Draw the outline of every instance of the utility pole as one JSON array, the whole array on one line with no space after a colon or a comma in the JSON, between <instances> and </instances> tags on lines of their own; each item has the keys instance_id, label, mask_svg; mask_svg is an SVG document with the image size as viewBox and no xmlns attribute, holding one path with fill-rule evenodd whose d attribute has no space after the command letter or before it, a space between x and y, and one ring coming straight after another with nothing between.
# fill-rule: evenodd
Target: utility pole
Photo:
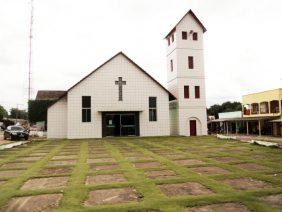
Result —
<instances>
[{"instance_id":1,"label":"utility pole","mask_svg":"<svg viewBox=\"0 0 282 212\"><path fill-rule=\"evenodd\" d=\"M32 89L31 84L32 68L32 45L33 31L32 26L33 28L33 0L30 0L31 13L30 14L30 25L29 42L29 65L28 82L28 100L32 99L31 98L31 93Z\"/></svg>"}]
</instances>

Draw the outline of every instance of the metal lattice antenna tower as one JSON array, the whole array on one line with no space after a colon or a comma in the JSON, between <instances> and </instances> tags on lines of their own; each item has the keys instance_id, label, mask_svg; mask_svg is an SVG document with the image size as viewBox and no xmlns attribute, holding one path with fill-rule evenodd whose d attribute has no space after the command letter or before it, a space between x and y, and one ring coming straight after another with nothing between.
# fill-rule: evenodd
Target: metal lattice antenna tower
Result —
<instances>
[{"instance_id":1,"label":"metal lattice antenna tower","mask_svg":"<svg viewBox=\"0 0 282 212\"><path fill-rule=\"evenodd\" d=\"M28 100L32 99L31 98L31 93L32 89L31 85L32 65L32 45L33 31L32 26L33 28L33 0L30 0L31 13L30 14L30 26L29 43L29 65L28 82Z\"/></svg>"}]
</instances>

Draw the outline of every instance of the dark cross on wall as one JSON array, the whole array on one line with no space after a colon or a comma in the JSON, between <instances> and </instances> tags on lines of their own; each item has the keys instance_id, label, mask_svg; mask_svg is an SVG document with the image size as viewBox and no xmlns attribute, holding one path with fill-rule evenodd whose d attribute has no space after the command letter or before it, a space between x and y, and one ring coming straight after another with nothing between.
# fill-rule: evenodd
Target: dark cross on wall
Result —
<instances>
[{"instance_id":1,"label":"dark cross on wall","mask_svg":"<svg viewBox=\"0 0 282 212\"><path fill-rule=\"evenodd\" d=\"M115 84L118 85L119 91L119 101L122 101L123 100L122 95L122 86L125 85L126 85L126 81L122 81L122 77L118 77L118 81L115 81Z\"/></svg>"}]
</instances>

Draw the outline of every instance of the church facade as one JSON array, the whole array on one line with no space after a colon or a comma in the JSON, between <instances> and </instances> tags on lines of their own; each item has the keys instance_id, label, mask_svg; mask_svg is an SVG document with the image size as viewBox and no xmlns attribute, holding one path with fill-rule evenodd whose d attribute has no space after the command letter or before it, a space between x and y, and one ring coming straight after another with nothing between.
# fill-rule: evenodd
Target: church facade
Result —
<instances>
[{"instance_id":1,"label":"church facade","mask_svg":"<svg viewBox=\"0 0 282 212\"><path fill-rule=\"evenodd\" d=\"M110 136L157 136L180 135L190 136L195 135L207 135L205 88L205 82L203 60L203 34L206 30L190 9L184 16L168 34L166 37L167 43L168 85L168 89L165 88L127 56L123 52L118 53L66 91L55 103L48 108L47 117L47 138L67 138L71 139L88 138L98 138Z\"/></svg>"}]
</instances>

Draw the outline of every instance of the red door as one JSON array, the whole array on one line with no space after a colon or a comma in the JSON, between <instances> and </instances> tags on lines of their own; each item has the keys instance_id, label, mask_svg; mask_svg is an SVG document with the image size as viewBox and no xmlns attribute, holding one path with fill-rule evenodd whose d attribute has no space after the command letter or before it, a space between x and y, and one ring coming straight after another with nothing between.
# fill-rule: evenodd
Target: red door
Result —
<instances>
[{"instance_id":1,"label":"red door","mask_svg":"<svg viewBox=\"0 0 282 212\"><path fill-rule=\"evenodd\" d=\"M196 136L197 134L196 124L196 120L190 120L190 136Z\"/></svg>"}]
</instances>

